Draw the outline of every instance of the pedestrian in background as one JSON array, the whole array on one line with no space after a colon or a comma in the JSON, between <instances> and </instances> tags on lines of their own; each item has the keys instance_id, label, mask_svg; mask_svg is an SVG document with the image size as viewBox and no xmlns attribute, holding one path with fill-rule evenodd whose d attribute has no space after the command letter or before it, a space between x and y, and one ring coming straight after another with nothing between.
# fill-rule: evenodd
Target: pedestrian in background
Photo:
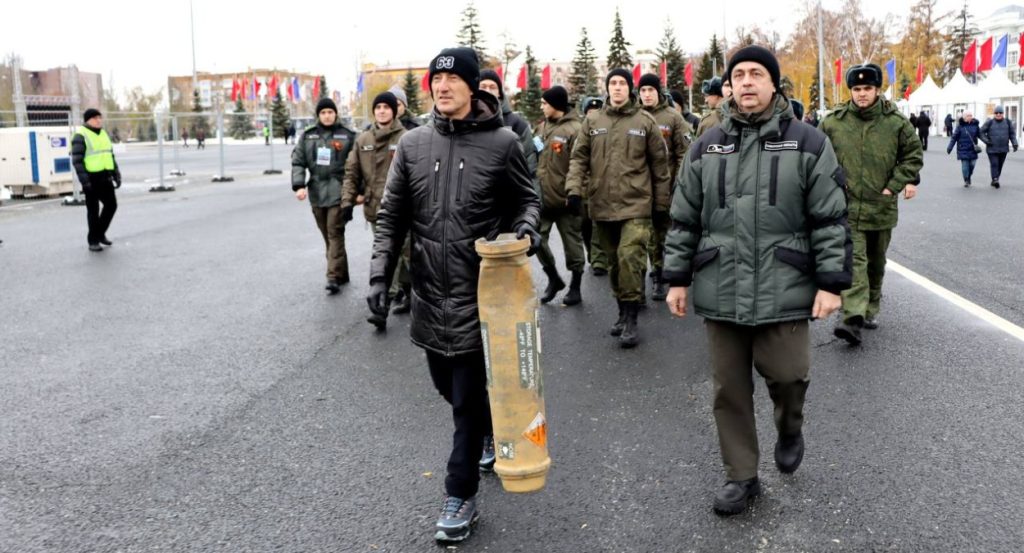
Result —
<instances>
[{"instance_id":1,"label":"pedestrian in background","mask_svg":"<svg viewBox=\"0 0 1024 553\"><path fill-rule=\"evenodd\" d=\"M964 111L951 137L947 150L947 155L956 149L957 158L961 163L962 173L965 188L970 187L972 183L972 177L981 148L978 144L980 133L980 128L978 122L970 111Z\"/></svg>"},{"instance_id":2,"label":"pedestrian in background","mask_svg":"<svg viewBox=\"0 0 1024 553\"><path fill-rule=\"evenodd\" d=\"M183 128L181 132L181 137L183 141L183 146L184 148L188 148L188 144L189 134L187 129Z\"/></svg>"},{"instance_id":3,"label":"pedestrian in background","mask_svg":"<svg viewBox=\"0 0 1024 553\"><path fill-rule=\"evenodd\" d=\"M922 110L916 121L917 130L920 142L923 150L927 150L928 140L930 133L930 129L932 122L927 112Z\"/></svg>"},{"instance_id":4,"label":"pedestrian in background","mask_svg":"<svg viewBox=\"0 0 1024 553\"><path fill-rule=\"evenodd\" d=\"M196 146L197 150L205 150L205 144L206 134L204 129L200 128L196 130L195 135L197 145Z\"/></svg>"},{"instance_id":5,"label":"pedestrian in background","mask_svg":"<svg viewBox=\"0 0 1024 553\"><path fill-rule=\"evenodd\" d=\"M72 161L86 201L88 229L87 240L90 251L97 252L102 251L104 246L113 245L106 235L117 208L117 202L115 190L121 186L121 175L113 153L111 139L103 128L103 118L100 111L90 107L84 114L84 126L78 128L72 140Z\"/></svg>"},{"instance_id":6,"label":"pedestrian in background","mask_svg":"<svg viewBox=\"0 0 1024 553\"><path fill-rule=\"evenodd\" d=\"M947 138L951 136L953 129L954 119L952 115L947 113L944 121L944 125L945 135Z\"/></svg>"},{"instance_id":7,"label":"pedestrian in background","mask_svg":"<svg viewBox=\"0 0 1024 553\"><path fill-rule=\"evenodd\" d=\"M993 118L991 118L980 128L979 139L987 145L986 152L990 163L991 181L991 186L996 189L1000 188L1000 180L1001 172L1011 145L1014 152L1018 151L1018 144L1015 131L1014 123L1005 117L1004 108L1000 105L995 108Z\"/></svg>"}]
</instances>

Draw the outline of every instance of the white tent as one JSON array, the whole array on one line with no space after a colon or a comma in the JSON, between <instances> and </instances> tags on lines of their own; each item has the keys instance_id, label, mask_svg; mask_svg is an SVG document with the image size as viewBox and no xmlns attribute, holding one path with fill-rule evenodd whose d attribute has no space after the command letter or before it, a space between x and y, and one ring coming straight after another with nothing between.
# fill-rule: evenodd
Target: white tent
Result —
<instances>
[{"instance_id":1,"label":"white tent","mask_svg":"<svg viewBox=\"0 0 1024 553\"><path fill-rule=\"evenodd\" d=\"M955 75L943 88L941 92L942 103L956 116L956 111L965 109L974 112L976 115L980 106L984 104L986 100L980 97L978 87L968 82L960 70L958 69Z\"/></svg>"},{"instance_id":2,"label":"white tent","mask_svg":"<svg viewBox=\"0 0 1024 553\"><path fill-rule=\"evenodd\" d=\"M912 107L930 107L942 103L941 95L942 91L936 84L929 74L918 89L910 94L909 102Z\"/></svg>"}]
</instances>

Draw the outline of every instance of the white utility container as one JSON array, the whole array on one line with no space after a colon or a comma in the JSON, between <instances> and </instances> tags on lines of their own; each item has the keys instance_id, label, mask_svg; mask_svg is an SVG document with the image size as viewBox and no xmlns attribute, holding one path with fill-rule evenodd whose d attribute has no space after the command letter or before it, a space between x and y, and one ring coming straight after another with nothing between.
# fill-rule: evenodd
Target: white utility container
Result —
<instances>
[{"instance_id":1,"label":"white utility container","mask_svg":"<svg viewBox=\"0 0 1024 553\"><path fill-rule=\"evenodd\" d=\"M21 127L0 129L0 181L15 197L36 195L53 196L73 192L73 170L70 157L71 131L63 127Z\"/></svg>"}]
</instances>

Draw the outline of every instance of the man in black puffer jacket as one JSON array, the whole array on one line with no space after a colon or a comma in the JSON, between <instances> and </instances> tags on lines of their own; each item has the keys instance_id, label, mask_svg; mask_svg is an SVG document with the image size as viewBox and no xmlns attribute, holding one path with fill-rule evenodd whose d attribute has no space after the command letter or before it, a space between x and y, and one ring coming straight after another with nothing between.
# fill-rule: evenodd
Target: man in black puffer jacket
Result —
<instances>
[{"instance_id":1,"label":"man in black puffer jacket","mask_svg":"<svg viewBox=\"0 0 1024 553\"><path fill-rule=\"evenodd\" d=\"M438 541L461 541L469 535L471 525L477 516L475 495L478 489L480 456L491 433L491 418L486 387L486 374L478 311L477 290L480 260L473 245L477 238L496 237L499 232L514 231L519 238L530 236L531 254L540 248L539 222L540 202L516 134L503 127L498 99L478 89L480 74L476 53L470 48L444 49L429 65L432 98L436 101L431 124L411 130L400 141L388 175L377 223L370 273L371 292L367 299L372 311L383 313L387 307L387 292L407 233L411 232L412 342L426 350L431 377L440 394L452 405L455 432L445 485L447 494L434 532ZM488 452L493 465L493 439Z\"/></svg>"}]
</instances>

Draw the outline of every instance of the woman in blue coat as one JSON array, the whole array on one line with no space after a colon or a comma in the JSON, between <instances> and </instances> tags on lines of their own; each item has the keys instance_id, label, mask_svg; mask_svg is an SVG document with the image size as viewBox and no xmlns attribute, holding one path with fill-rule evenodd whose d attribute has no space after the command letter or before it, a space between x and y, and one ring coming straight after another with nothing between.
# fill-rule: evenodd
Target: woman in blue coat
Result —
<instances>
[{"instance_id":1,"label":"woman in blue coat","mask_svg":"<svg viewBox=\"0 0 1024 553\"><path fill-rule=\"evenodd\" d=\"M964 187L969 187L980 149L978 145L980 130L979 124L969 111L965 111L951 137L947 150L947 154L952 152L955 146L957 153L957 159L961 161L962 171L964 182Z\"/></svg>"}]
</instances>

